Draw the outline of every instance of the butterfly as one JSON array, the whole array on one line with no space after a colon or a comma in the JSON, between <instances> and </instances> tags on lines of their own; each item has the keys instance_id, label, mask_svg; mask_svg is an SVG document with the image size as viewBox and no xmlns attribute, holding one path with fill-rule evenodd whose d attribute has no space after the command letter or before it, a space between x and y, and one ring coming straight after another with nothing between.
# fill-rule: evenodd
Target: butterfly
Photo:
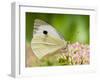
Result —
<instances>
[{"instance_id":1,"label":"butterfly","mask_svg":"<svg viewBox=\"0 0 100 80\"><path fill-rule=\"evenodd\" d=\"M46 55L49 54L51 54L62 48L66 47L67 42L64 40L63 35L62 37L60 33L59 35L59 31L58 33L57 30L49 24L48 23L44 21L39 19L35 19L34 22L33 37L31 41L31 47L33 52L38 58L39 59L40 59Z\"/></svg>"}]
</instances>

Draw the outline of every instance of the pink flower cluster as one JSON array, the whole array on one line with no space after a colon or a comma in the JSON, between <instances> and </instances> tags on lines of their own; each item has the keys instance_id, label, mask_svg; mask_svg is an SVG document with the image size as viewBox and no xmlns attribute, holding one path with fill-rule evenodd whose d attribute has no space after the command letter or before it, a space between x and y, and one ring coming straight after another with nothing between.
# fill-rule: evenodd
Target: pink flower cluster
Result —
<instances>
[{"instance_id":1,"label":"pink flower cluster","mask_svg":"<svg viewBox=\"0 0 100 80\"><path fill-rule=\"evenodd\" d=\"M84 44L77 42L72 44L70 43L68 44L66 48L67 49L62 49L64 54L61 56L60 57L59 59L58 59L61 64L64 63L62 64L67 64L68 66L68 64L72 65L77 64L89 64L90 62L90 54L89 50L90 52L89 45Z\"/></svg>"},{"instance_id":2,"label":"pink flower cluster","mask_svg":"<svg viewBox=\"0 0 100 80\"><path fill-rule=\"evenodd\" d=\"M89 64L89 58L90 60L89 56L90 58L89 54L90 56L89 52L90 54L89 50L90 52L89 47L88 45L77 42L76 43L70 44L68 44L67 51L67 57L68 55L71 59L71 63L74 64Z\"/></svg>"}]
</instances>

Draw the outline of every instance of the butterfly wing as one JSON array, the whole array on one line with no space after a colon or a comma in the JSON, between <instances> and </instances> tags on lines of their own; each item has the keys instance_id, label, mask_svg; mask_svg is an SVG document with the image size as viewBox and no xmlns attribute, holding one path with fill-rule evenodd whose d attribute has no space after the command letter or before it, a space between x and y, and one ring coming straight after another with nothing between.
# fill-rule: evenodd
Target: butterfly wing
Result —
<instances>
[{"instance_id":1,"label":"butterfly wing","mask_svg":"<svg viewBox=\"0 0 100 80\"><path fill-rule=\"evenodd\" d=\"M50 35L53 35L58 38L64 39L62 35L56 31L56 29L52 27L52 26L45 22L39 19L35 19L34 23L34 27L33 36L36 35L44 35L43 32L44 31L48 31L49 36Z\"/></svg>"},{"instance_id":2,"label":"butterfly wing","mask_svg":"<svg viewBox=\"0 0 100 80\"><path fill-rule=\"evenodd\" d=\"M35 55L40 59L44 56L48 54L50 54L56 51L61 48L65 47L66 45L66 43L64 39L62 38L61 37L54 28L47 23L41 20L37 19L36 18L34 25L33 37L31 43L31 47ZM47 31L48 33L49 34L44 34L43 31Z\"/></svg>"}]
</instances>

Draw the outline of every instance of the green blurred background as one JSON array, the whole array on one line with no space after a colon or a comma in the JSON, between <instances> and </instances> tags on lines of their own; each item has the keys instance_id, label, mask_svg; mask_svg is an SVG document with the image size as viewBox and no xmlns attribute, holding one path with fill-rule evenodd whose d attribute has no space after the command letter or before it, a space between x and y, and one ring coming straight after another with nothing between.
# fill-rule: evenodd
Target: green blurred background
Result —
<instances>
[{"instance_id":1,"label":"green blurred background","mask_svg":"<svg viewBox=\"0 0 100 80\"><path fill-rule=\"evenodd\" d=\"M71 43L75 42L79 42L87 44L89 44L89 15L83 15L67 14L53 14L49 13L51 14L47 13L36 13L26 12L26 39L27 43L31 43L29 42L31 41L34 27L34 20L36 19L40 19L46 22L51 25L55 28L56 28L57 31L63 35L65 40L68 41L72 42Z\"/></svg>"}]
</instances>

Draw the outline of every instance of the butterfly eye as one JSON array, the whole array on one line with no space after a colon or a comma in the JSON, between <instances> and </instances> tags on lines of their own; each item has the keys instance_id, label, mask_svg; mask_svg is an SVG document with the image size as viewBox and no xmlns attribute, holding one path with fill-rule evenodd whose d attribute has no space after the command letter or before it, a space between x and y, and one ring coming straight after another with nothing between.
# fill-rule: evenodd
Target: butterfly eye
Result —
<instances>
[{"instance_id":1,"label":"butterfly eye","mask_svg":"<svg viewBox=\"0 0 100 80\"><path fill-rule=\"evenodd\" d=\"M44 29L43 34L47 35L48 33L49 32L45 30Z\"/></svg>"}]
</instances>

